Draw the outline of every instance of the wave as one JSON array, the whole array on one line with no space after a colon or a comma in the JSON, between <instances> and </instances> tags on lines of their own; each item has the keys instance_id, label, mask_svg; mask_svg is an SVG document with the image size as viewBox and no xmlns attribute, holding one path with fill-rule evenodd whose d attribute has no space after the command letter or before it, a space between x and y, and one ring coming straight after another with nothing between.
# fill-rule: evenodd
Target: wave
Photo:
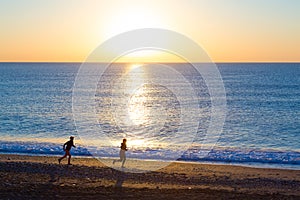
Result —
<instances>
[{"instance_id":1,"label":"wave","mask_svg":"<svg viewBox=\"0 0 300 200\"><path fill-rule=\"evenodd\" d=\"M0 153L8 153L25 154L29 154L50 155L61 155L63 154L62 145L60 144L53 143L49 143L23 142L22 142L0 141ZM83 147L78 146L77 148L72 149L72 151L73 155L84 156L91 156L91 155L87 149Z\"/></svg>"},{"instance_id":2,"label":"wave","mask_svg":"<svg viewBox=\"0 0 300 200\"><path fill-rule=\"evenodd\" d=\"M205 157L199 157L199 153L197 153L198 149L188 149L182 156L179 160L192 161L215 161L231 163L262 163L273 164L271 163L278 164L285 164L300 165L300 152L294 151L281 151L271 150L249 149L215 149L211 150L209 154Z\"/></svg>"},{"instance_id":3,"label":"wave","mask_svg":"<svg viewBox=\"0 0 300 200\"><path fill-rule=\"evenodd\" d=\"M200 148L194 147L184 152L178 160L178 161L211 162L218 162L234 164L238 164L249 163L253 165L268 164L280 164L284 169L284 165L293 165L293 168L300 168L300 152L294 151L280 151L270 150L248 149L214 149L205 157L201 156L200 152ZM54 155L58 156L63 155L62 144L52 143L22 142L0 141L0 153L5 154L19 154L42 155ZM173 150L165 149L154 149L148 148L143 150L139 149L133 149L127 152L128 158L146 159L163 160L172 160L173 156L179 154ZM72 154L76 156L85 156L108 157L118 157L119 151L118 147L91 147L87 148L78 145L77 148L72 148Z\"/></svg>"}]
</instances>

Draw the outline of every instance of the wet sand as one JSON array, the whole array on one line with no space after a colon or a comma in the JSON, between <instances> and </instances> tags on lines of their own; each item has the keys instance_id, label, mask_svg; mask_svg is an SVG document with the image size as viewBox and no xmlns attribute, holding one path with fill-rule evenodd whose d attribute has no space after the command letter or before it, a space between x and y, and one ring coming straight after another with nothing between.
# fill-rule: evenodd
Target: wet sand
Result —
<instances>
[{"instance_id":1,"label":"wet sand","mask_svg":"<svg viewBox=\"0 0 300 200\"><path fill-rule=\"evenodd\" d=\"M198 164L190 163L173 163L166 167L154 172L140 173L132 173L119 171L105 166L95 159L91 158L72 158L72 166L66 165L66 159L59 165L57 161L57 157L37 156L7 155L0 155L0 199L65 199L69 198L76 199L144 199L239 199L300 199L300 170L267 169L225 165Z\"/></svg>"}]
</instances>

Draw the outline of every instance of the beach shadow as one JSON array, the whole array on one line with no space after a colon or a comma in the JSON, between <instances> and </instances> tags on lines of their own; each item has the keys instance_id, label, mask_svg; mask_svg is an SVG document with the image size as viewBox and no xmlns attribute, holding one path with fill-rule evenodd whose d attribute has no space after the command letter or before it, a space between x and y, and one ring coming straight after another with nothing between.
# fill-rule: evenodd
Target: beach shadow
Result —
<instances>
[{"instance_id":1,"label":"beach shadow","mask_svg":"<svg viewBox=\"0 0 300 200\"><path fill-rule=\"evenodd\" d=\"M49 183L53 183L52 184L58 181L59 181L59 176L54 172L56 171L53 171L49 173L50 178Z\"/></svg>"},{"instance_id":2,"label":"beach shadow","mask_svg":"<svg viewBox=\"0 0 300 200\"><path fill-rule=\"evenodd\" d=\"M122 186L126 178L126 174L122 172L121 172L117 178L117 180L115 186L117 188L122 188Z\"/></svg>"},{"instance_id":3,"label":"beach shadow","mask_svg":"<svg viewBox=\"0 0 300 200\"><path fill-rule=\"evenodd\" d=\"M117 179L115 184L115 188L122 188L122 186L124 182L125 181L127 176L125 170L124 172L124 168L122 168L120 172L119 170L116 175L116 179Z\"/></svg>"}]
</instances>

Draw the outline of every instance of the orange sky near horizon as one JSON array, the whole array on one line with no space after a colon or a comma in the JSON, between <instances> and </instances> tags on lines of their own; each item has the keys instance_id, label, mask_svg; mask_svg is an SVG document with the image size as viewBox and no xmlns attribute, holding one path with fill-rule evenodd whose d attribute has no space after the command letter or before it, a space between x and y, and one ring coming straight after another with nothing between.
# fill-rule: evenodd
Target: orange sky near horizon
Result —
<instances>
[{"instance_id":1,"label":"orange sky near horizon","mask_svg":"<svg viewBox=\"0 0 300 200\"><path fill-rule=\"evenodd\" d=\"M0 62L83 62L96 47L109 38L120 33L140 28L159 28L168 29L183 34L196 42L204 48L213 61L218 62L300 62L300 11L300 1L294 0L212 0L208 1L204 0L173 1L169 0L161 1L120 1L112 0L108 1L86 0L47 0L43 1L35 0L20 1L16 0L1 0L0 5L0 11L1 15L0 22L1 29L0 34ZM156 59L168 62L177 62L174 57L161 54L156 57L146 56L145 61Z\"/></svg>"}]
</instances>

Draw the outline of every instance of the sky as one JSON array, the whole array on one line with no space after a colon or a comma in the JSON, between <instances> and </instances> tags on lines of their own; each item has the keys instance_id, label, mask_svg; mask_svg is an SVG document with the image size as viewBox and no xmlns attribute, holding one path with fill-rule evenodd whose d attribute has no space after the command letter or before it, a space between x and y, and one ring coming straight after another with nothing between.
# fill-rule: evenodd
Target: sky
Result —
<instances>
[{"instance_id":1,"label":"sky","mask_svg":"<svg viewBox=\"0 0 300 200\"><path fill-rule=\"evenodd\" d=\"M84 62L90 53L105 41L118 34L128 31L141 28L158 28L171 30L180 33L193 40L204 49L213 61L218 62L300 62L300 0L167 0L156 0L148 1L138 0L134 1L108 0L0 0L0 62ZM177 61L174 57L161 54L161 59L168 61Z\"/></svg>"}]
</instances>

